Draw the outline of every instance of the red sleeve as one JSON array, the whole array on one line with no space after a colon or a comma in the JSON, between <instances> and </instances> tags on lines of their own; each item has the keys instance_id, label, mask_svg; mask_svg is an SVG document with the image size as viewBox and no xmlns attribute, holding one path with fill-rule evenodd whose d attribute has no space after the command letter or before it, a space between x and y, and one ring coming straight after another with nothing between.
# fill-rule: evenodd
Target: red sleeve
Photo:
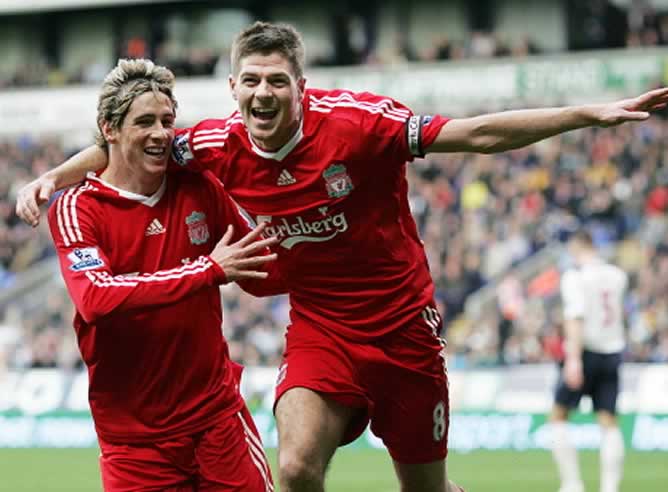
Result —
<instances>
[{"instance_id":1,"label":"red sleeve","mask_svg":"<svg viewBox=\"0 0 668 492\"><path fill-rule=\"evenodd\" d=\"M59 259L62 273L71 298L77 310L86 322L90 323L101 317L114 313L139 308L162 306L179 301L201 288L218 285L226 281L221 268L205 255L193 262L178 268L136 275L116 275L110 267L108 257L100 246L101 226L96 222L95 204L90 202L81 205L80 188L64 192L49 209L49 225Z\"/></svg>"},{"instance_id":2,"label":"red sleeve","mask_svg":"<svg viewBox=\"0 0 668 492\"><path fill-rule=\"evenodd\" d=\"M170 164L174 168L187 169L197 172L208 170L212 171L219 179L223 179L228 163L228 143L231 133L236 125L242 125L242 119L237 111L231 117L224 119L213 119L203 120L191 128L177 129L173 143Z\"/></svg>"},{"instance_id":3,"label":"red sleeve","mask_svg":"<svg viewBox=\"0 0 668 492\"><path fill-rule=\"evenodd\" d=\"M352 123L352 133L348 136L350 141L356 142L357 148L363 155L383 156L381 155L400 156L402 162L411 161L416 157L424 155L424 150L434 141L442 127L449 119L438 115L432 116L414 115L410 109L394 99L366 92L358 93L338 90L319 93L315 92L309 95L309 110L336 114L338 119L342 119Z\"/></svg>"},{"instance_id":4,"label":"red sleeve","mask_svg":"<svg viewBox=\"0 0 668 492\"><path fill-rule=\"evenodd\" d=\"M209 172L206 174L213 186L216 194L215 200L219 205L219 221L223 232L230 223L234 228L233 242L238 241L255 227L255 223L250 217L230 196L225 189L223 184ZM259 268L263 271L268 272L269 276L265 279L242 280L237 282L244 291L258 297L269 296L287 293L287 289L279 272L276 261L272 261ZM266 248L263 254L271 254L270 249Z\"/></svg>"}]
</instances>

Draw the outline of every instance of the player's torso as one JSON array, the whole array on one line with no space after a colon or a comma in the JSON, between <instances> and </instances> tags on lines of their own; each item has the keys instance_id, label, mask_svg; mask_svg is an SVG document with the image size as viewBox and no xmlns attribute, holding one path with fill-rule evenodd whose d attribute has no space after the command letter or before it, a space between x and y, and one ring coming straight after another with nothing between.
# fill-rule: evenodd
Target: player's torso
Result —
<instances>
[{"instance_id":1,"label":"player's torso","mask_svg":"<svg viewBox=\"0 0 668 492\"><path fill-rule=\"evenodd\" d=\"M584 319L584 343L586 348L596 352L617 352L622 350L624 345L624 315L623 310L625 286L625 275L618 267L602 262L596 262L582 268L579 273L581 285L581 292L584 297L587 308Z\"/></svg>"},{"instance_id":2,"label":"player's torso","mask_svg":"<svg viewBox=\"0 0 668 492\"><path fill-rule=\"evenodd\" d=\"M230 159L231 164L223 178L225 187L239 204L258 222L268 222L267 233L279 238L279 259L285 272L305 277L327 275L333 272L343 275L349 271L361 276L370 266L395 261L401 257L396 251L407 238L403 233L402 204L405 199L405 181L402 165L388 162L386 169L378 170L345 140L325 131L305 136L301 142L282 160L262 158L248 144L232 148Z\"/></svg>"},{"instance_id":3,"label":"player's torso","mask_svg":"<svg viewBox=\"0 0 668 492\"><path fill-rule=\"evenodd\" d=\"M211 214L211 206L206 202L205 195L188 189L193 187L190 183L184 184L178 193L173 183L167 182L165 192L156 202L143 203L132 200L117 199L112 202L102 203L98 209L100 226L98 234L102 250L107 254L110 267L114 275L130 275L153 272L182 266L202 255L208 254L215 244L214 229L216 225Z\"/></svg>"},{"instance_id":4,"label":"player's torso","mask_svg":"<svg viewBox=\"0 0 668 492\"><path fill-rule=\"evenodd\" d=\"M119 309L89 325L80 318L75 323L81 351L90 369L91 397L95 402L97 424L110 436L124 439L144 439L157 429L180 429L198 423L201 409L220 408L237 399L235 389L223 380L225 357L222 344L220 299L218 288L201 288L177 302L136 309ZM214 247L218 233L215 205L200 176L194 176L178 181L169 178L163 195L146 203L105 192L95 200L85 201L80 206L94 210L100 225L95 230L98 247L105 253L113 278L107 281L110 288L136 275L157 273L151 280L158 283L164 280L178 282L183 274L172 270L209 253ZM100 409L113 409L115 419L108 419L100 414Z\"/></svg>"},{"instance_id":5,"label":"player's torso","mask_svg":"<svg viewBox=\"0 0 668 492\"><path fill-rule=\"evenodd\" d=\"M162 272L153 279L156 283L164 279L179 281L181 273L171 271L210 253L215 244L218 218L213 215L215 210L205 192L196 185L197 181L168 179L163 194L159 193L144 201L117 196L107 191L94 202L81 204L94 210L97 224L95 234L99 248L105 253L111 273L115 278L107 282L111 288L126 277L130 280L137 275ZM204 350L211 337L220 332L220 304L217 288L199 290L181 301L146 309L120 310L98 321L94 339L82 337L79 343L90 352L107 347L112 343L125 351L121 343L133 346L133 350L145 350L142 354L148 364L153 357L159 367L161 356L152 349L158 339L170 346L180 341L182 348L188 350ZM208 320L214 320L210 333L205 335L204 326L198 337L190 336L185 327L189 321L206 325ZM105 185L92 181L99 188Z\"/></svg>"},{"instance_id":6,"label":"player's torso","mask_svg":"<svg viewBox=\"0 0 668 492\"><path fill-rule=\"evenodd\" d=\"M412 310L419 311L429 294L424 294L431 286L426 261L408 205L404 163L401 156L391 156L380 162L377 156L366 156L363 150L332 129L324 119L317 128L306 128L303 137L295 147L280 160L261 157L245 133L238 133L227 145L226 167L220 177L229 193L256 221L269 223L265 233L278 237L278 266L290 290L293 308L312 316L320 324L325 319L336 319L347 325L359 324L364 329L395 316L396 320ZM394 309L394 315L388 315L388 309ZM393 326L388 320L383 327Z\"/></svg>"}]
</instances>

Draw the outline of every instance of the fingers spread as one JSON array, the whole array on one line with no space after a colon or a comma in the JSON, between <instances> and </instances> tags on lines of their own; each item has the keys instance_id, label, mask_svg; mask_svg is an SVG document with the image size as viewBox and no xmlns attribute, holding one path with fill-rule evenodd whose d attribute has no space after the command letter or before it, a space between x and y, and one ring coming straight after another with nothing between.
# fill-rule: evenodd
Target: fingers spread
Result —
<instances>
[{"instance_id":1,"label":"fingers spread","mask_svg":"<svg viewBox=\"0 0 668 492\"><path fill-rule=\"evenodd\" d=\"M241 247L245 246L251 243L261 236L262 233L266 227L266 222L262 222L237 242L237 244Z\"/></svg>"},{"instance_id":2,"label":"fingers spread","mask_svg":"<svg viewBox=\"0 0 668 492\"><path fill-rule=\"evenodd\" d=\"M247 270L249 271L242 271L238 272L238 279L265 279L268 277L268 273L266 272Z\"/></svg>"},{"instance_id":3,"label":"fingers spread","mask_svg":"<svg viewBox=\"0 0 668 492\"><path fill-rule=\"evenodd\" d=\"M278 238L272 237L256 241L249 245L245 246L242 250L243 255L247 256L262 250L276 243Z\"/></svg>"},{"instance_id":4,"label":"fingers spread","mask_svg":"<svg viewBox=\"0 0 668 492\"><path fill-rule=\"evenodd\" d=\"M228 225L226 230L222 238L221 239L220 244L224 245L228 245L231 239L234 232L234 229L232 225Z\"/></svg>"},{"instance_id":5,"label":"fingers spread","mask_svg":"<svg viewBox=\"0 0 668 492\"><path fill-rule=\"evenodd\" d=\"M235 266L240 269L244 269L258 266L276 260L277 256L276 254L269 254L271 255L256 256L240 259L236 262Z\"/></svg>"}]
</instances>

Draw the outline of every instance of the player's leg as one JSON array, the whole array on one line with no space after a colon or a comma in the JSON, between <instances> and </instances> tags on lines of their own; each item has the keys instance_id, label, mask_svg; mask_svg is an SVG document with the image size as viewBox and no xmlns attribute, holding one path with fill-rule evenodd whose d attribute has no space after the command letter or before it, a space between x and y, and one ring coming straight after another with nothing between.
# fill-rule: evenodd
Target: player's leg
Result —
<instances>
[{"instance_id":1,"label":"player's leg","mask_svg":"<svg viewBox=\"0 0 668 492\"><path fill-rule=\"evenodd\" d=\"M356 381L356 364L353 353L363 352L364 347L349 342L295 317L286 337L286 350L277 381L275 411L278 433L278 445L279 477L282 492L323 492L326 468L337 447L351 441L362 433L368 421L368 400L362 388Z\"/></svg>"},{"instance_id":2,"label":"player's leg","mask_svg":"<svg viewBox=\"0 0 668 492\"><path fill-rule=\"evenodd\" d=\"M288 390L280 397L275 409L279 443L279 475L282 492L324 492L325 471L336 449L343 440L347 428L359 410L342 405L307 388L294 387Z\"/></svg>"},{"instance_id":3,"label":"player's leg","mask_svg":"<svg viewBox=\"0 0 668 492\"><path fill-rule=\"evenodd\" d=\"M145 445L132 445L110 444L99 438L101 452L99 460L104 492L118 492L130 490L141 491L147 491L162 490L168 492L194 492L195 484L189 471L175 465L170 456L166 456L159 447L170 447L179 455L189 455L192 448L185 438L173 441L161 442L159 446L149 444Z\"/></svg>"},{"instance_id":4,"label":"player's leg","mask_svg":"<svg viewBox=\"0 0 668 492\"><path fill-rule=\"evenodd\" d=\"M550 423L552 435L551 448L553 458L557 466L560 479L560 492L582 492L584 488L580 473L576 449L569 435L568 420L570 409L570 405L566 405L561 403L555 403L552 409L550 417ZM573 400L572 396L569 397L565 395L566 391L557 390L557 401L564 401Z\"/></svg>"},{"instance_id":5,"label":"player's leg","mask_svg":"<svg viewBox=\"0 0 668 492\"><path fill-rule=\"evenodd\" d=\"M461 492L465 490L447 479L447 473L445 460L440 460L435 462L424 464L407 464L394 461L394 466L401 485L401 492L426 491Z\"/></svg>"},{"instance_id":6,"label":"player's leg","mask_svg":"<svg viewBox=\"0 0 668 492\"><path fill-rule=\"evenodd\" d=\"M371 424L372 431L383 440L391 455L402 492L455 492L460 488L448 481L445 461L447 453L447 440L449 424L449 396L445 360L444 343L438 336L440 328L440 318L434 307L430 306L425 311L425 316L420 316L402 329L386 336L382 342L368 348L363 374L363 379L373 401Z\"/></svg>"},{"instance_id":7,"label":"player's leg","mask_svg":"<svg viewBox=\"0 0 668 492\"><path fill-rule=\"evenodd\" d=\"M624 442L616 417L616 403L619 390L619 368L621 364L621 354L599 354L601 370L592 394L593 403L601 430L600 459L600 492L618 492L623 473L624 451Z\"/></svg>"},{"instance_id":8,"label":"player's leg","mask_svg":"<svg viewBox=\"0 0 668 492\"><path fill-rule=\"evenodd\" d=\"M273 492L274 488L270 468L264 452L260 437L249 411L244 406L241 410L221 420L202 434L195 449L195 454L198 466L198 492Z\"/></svg>"},{"instance_id":9,"label":"player's leg","mask_svg":"<svg viewBox=\"0 0 668 492\"><path fill-rule=\"evenodd\" d=\"M623 473L624 451L624 446L623 437L619 428L615 415L605 411L598 411L597 416L601 429L600 460L600 488L601 492L618 492Z\"/></svg>"}]
</instances>

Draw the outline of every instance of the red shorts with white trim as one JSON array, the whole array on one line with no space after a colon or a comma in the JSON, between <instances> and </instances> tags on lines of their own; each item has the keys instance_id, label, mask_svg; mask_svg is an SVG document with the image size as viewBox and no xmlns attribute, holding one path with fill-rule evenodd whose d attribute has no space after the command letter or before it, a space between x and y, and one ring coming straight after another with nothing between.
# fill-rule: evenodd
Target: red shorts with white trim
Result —
<instances>
[{"instance_id":1,"label":"red shorts with white trim","mask_svg":"<svg viewBox=\"0 0 668 492\"><path fill-rule=\"evenodd\" d=\"M271 474L258 433L250 414L245 406L242 410L222 420L212 427L196 434L172 440L158 442L148 445L114 444L99 440L101 450L100 463L103 484L105 492L155 491L180 492L212 492L216 491L235 492L274 492Z\"/></svg>"},{"instance_id":2,"label":"red shorts with white trim","mask_svg":"<svg viewBox=\"0 0 668 492\"><path fill-rule=\"evenodd\" d=\"M434 306L428 306L413 322L370 343L351 341L295 316L286 336L286 349L278 377L275 402L290 388L301 387L308 388L344 405L361 409L360 416L350 424L341 445L349 443L359 436L370 422L372 432L383 440L391 455L398 462L409 464L428 463L446 458L449 420L449 399L447 373L445 362L445 342L439 338L441 320Z\"/></svg>"}]
</instances>

